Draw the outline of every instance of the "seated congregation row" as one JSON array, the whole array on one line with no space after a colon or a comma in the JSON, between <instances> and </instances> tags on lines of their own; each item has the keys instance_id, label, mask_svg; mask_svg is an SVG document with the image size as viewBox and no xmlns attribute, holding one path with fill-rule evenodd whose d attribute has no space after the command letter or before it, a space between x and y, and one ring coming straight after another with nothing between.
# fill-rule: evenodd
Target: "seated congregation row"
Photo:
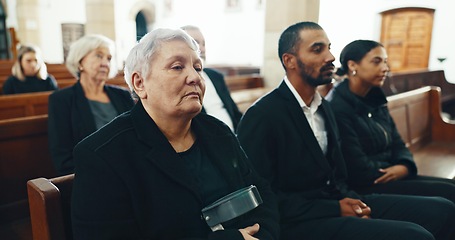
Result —
<instances>
[{"instance_id":1,"label":"seated congregation row","mask_svg":"<svg viewBox=\"0 0 455 240\"><path fill-rule=\"evenodd\" d=\"M339 73L346 78L331 90L326 101L317 91L317 86L331 82L334 71L334 57L329 51L330 42L324 30L314 22L300 22L286 28L280 36L278 47L279 56L286 73L280 85L265 95L241 115L231 118L232 125L223 123L209 114L198 114L206 108L206 102L216 105L209 92L212 75L203 82L202 64L205 48L193 31L200 33L198 29L156 29L145 35L131 51L125 63L125 78L136 99L132 99L128 90L103 85L108 77L112 41L101 36L86 36L71 46L67 66L79 79L75 86L54 92L49 99L49 138L52 157L60 174L75 173L72 202L72 225L75 239L373 239L455 239L455 184L454 180L419 176L411 154L404 144L387 109L385 96L380 88L388 71L386 51L380 43L366 40L355 40L345 47L340 55L341 69ZM249 185L257 186L263 203L241 216L224 223L221 230L212 231L200 211L223 196ZM223 99L226 114L231 115Z\"/></svg>"},{"instance_id":2,"label":"seated congregation row","mask_svg":"<svg viewBox=\"0 0 455 240\"><path fill-rule=\"evenodd\" d=\"M66 63L67 70L79 80L74 85L68 88L58 90L56 82L52 75L48 74L39 49L35 46L24 46L20 48L18 56L12 69L12 75L8 78L3 86L4 94L12 94L33 92L52 91L57 90L49 97L48 106L48 115L50 152L57 172L62 175L75 171L72 161L72 150L78 142L111 120L116 116L130 109L135 104L130 92L122 88L106 84L106 81L117 74L110 68L114 51L114 42L102 35L88 35L75 42L71 47ZM214 69L204 68L204 78L210 80L212 87L206 90L207 99L203 110L222 119L233 129L237 124L242 114L232 99L222 74ZM196 26L185 26L185 30L192 34L200 42L205 42L202 34ZM205 48L201 48L201 57L205 57Z\"/></svg>"}]
</instances>

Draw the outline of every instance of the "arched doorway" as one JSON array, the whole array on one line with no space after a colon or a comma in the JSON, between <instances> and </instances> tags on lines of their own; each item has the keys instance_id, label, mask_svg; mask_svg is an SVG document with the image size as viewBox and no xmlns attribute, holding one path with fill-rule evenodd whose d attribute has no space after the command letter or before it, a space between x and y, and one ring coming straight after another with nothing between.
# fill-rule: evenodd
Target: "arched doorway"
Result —
<instances>
[{"instance_id":1,"label":"arched doorway","mask_svg":"<svg viewBox=\"0 0 455 240\"><path fill-rule=\"evenodd\" d=\"M147 27L147 22L145 17L142 11L139 11L136 16L136 40L138 41L148 32Z\"/></svg>"},{"instance_id":2,"label":"arched doorway","mask_svg":"<svg viewBox=\"0 0 455 240\"><path fill-rule=\"evenodd\" d=\"M147 0L138 0L131 8L128 15L128 18L132 23L134 20L135 28L136 26L134 35L128 34L126 38L128 42L132 41L136 42L142 38L146 33L153 29L153 24L155 21L155 5Z\"/></svg>"}]
</instances>

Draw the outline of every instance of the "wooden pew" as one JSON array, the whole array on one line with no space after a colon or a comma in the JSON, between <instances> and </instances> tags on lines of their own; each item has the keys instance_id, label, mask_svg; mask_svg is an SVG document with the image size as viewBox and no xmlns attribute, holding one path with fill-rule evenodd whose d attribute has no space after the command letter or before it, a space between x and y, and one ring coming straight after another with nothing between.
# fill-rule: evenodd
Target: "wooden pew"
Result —
<instances>
[{"instance_id":1,"label":"wooden pew","mask_svg":"<svg viewBox=\"0 0 455 240\"><path fill-rule=\"evenodd\" d=\"M390 75L385 81L382 88L386 95L389 96L396 94L401 93L419 88L425 86L438 86L442 89L441 92L441 97L442 111L447 113L454 117L455 117L455 84L448 82L446 78L443 70L439 70L433 71L423 70L425 71L415 71L395 73L390 73Z\"/></svg>"},{"instance_id":2,"label":"wooden pew","mask_svg":"<svg viewBox=\"0 0 455 240\"><path fill-rule=\"evenodd\" d=\"M225 76L225 81L230 91L234 91L237 90L255 88L264 87L264 80L262 76L258 74L249 74L245 75L227 76Z\"/></svg>"},{"instance_id":3,"label":"wooden pew","mask_svg":"<svg viewBox=\"0 0 455 240\"><path fill-rule=\"evenodd\" d=\"M49 179L41 177L36 179L29 180L27 183L28 197L30 210L32 231L34 239L47 240L67 240L72 239L70 207L73 179L74 181L74 174L67 175Z\"/></svg>"},{"instance_id":4,"label":"wooden pew","mask_svg":"<svg viewBox=\"0 0 455 240\"><path fill-rule=\"evenodd\" d=\"M73 85L77 82L77 79L73 78L71 79L61 79L57 80L57 82L59 89L61 89L72 86Z\"/></svg>"},{"instance_id":5,"label":"wooden pew","mask_svg":"<svg viewBox=\"0 0 455 240\"><path fill-rule=\"evenodd\" d=\"M119 71L117 75L113 78L108 80L106 83L109 84L121 86L129 90L129 88L124 78L124 73L123 71Z\"/></svg>"},{"instance_id":6,"label":"wooden pew","mask_svg":"<svg viewBox=\"0 0 455 240\"><path fill-rule=\"evenodd\" d=\"M11 75L11 70L13 65L15 61L16 60L0 60L0 85L3 85L4 81Z\"/></svg>"},{"instance_id":7,"label":"wooden pew","mask_svg":"<svg viewBox=\"0 0 455 240\"><path fill-rule=\"evenodd\" d=\"M77 80L72 74L71 74L64 64L47 64L47 66L49 74L53 75L57 82L57 84L60 90L61 89L75 84Z\"/></svg>"},{"instance_id":8,"label":"wooden pew","mask_svg":"<svg viewBox=\"0 0 455 240\"><path fill-rule=\"evenodd\" d=\"M418 167L419 174L424 175L451 178L455 178L455 122L444 118L441 112L441 88L434 86L428 86L414 90L394 95L388 97L388 107L403 140L414 155L414 159Z\"/></svg>"},{"instance_id":9,"label":"wooden pew","mask_svg":"<svg viewBox=\"0 0 455 240\"><path fill-rule=\"evenodd\" d=\"M242 65L221 64L212 64L205 67L210 68L211 68L216 70L222 73L226 76L251 75L252 74L260 74L260 69L258 66Z\"/></svg>"},{"instance_id":10,"label":"wooden pew","mask_svg":"<svg viewBox=\"0 0 455 240\"><path fill-rule=\"evenodd\" d=\"M0 198L0 224L20 219L27 218L29 215L26 184L28 180L40 177L55 177L56 173L51 160L48 147L47 128L47 115L29 116L28 117L0 120L0 191L3 195Z\"/></svg>"},{"instance_id":11,"label":"wooden pew","mask_svg":"<svg viewBox=\"0 0 455 240\"><path fill-rule=\"evenodd\" d=\"M7 119L21 117L32 116L36 115L47 114L48 110L48 98L52 91L45 91L47 92L26 93L20 94L4 95L0 95L0 119Z\"/></svg>"},{"instance_id":12,"label":"wooden pew","mask_svg":"<svg viewBox=\"0 0 455 240\"><path fill-rule=\"evenodd\" d=\"M240 111L243 113L258 99L264 95L271 90L271 88L259 87L258 88L254 88L238 90L234 91L231 92L231 97L237 105Z\"/></svg>"},{"instance_id":13,"label":"wooden pew","mask_svg":"<svg viewBox=\"0 0 455 240\"><path fill-rule=\"evenodd\" d=\"M47 71L57 79L75 79L75 78L70 72L64 64L57 64L53 63L53 64L48 63L46 64L47 68Z\"/></svg>"}]
</instances>

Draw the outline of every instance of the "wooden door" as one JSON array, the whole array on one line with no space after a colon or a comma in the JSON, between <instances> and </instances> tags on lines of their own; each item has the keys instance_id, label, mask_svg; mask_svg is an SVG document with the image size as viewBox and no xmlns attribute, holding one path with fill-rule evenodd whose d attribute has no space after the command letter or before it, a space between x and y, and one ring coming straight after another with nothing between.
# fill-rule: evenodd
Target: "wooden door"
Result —
<instances>
[{"instance_id":1,"label":"wooden door","mask_svg":"<svg viewBox=\"0 0 455 240\"><path fill-rule=\"evenodd\" d=\"M401 8L382 12L382 19L381 43L383 43L387 51L389 59L388 60L391 71L396 72L401 71L427 69L428 67L432 31L433 23L434 9L418 8Z\"/></svg>"}]
</instances>

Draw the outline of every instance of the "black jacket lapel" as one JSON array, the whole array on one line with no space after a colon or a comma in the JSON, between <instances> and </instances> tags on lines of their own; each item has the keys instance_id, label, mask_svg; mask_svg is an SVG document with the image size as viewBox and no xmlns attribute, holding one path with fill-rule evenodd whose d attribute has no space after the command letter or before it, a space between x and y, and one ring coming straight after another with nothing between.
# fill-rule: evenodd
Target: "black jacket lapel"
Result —
<instances>
[{"instance_id":1,"label":"black jacket lapel","mask_svg":"<svg viewBox=\"0 0 455 240\"><path fill-rule=\"evenodd\" d=\"M301 136L303 141L308 147L318 164L324 169L328 170L330 167L326 160L321 148L307 120L303 111L292 93L284 81L279 87L279 91L284 97L288 102L286 105L290 116L296 127L299 135Z\"/></svg>"},{"instance_id":2,"label":"black jacket lapel","mask_svg":"<svg viewBox=\"0 0 455 240\"><path fill-rule=\"evenodd\" d=\"M134 128L135 128L139 140L151 148L146 157L149 161L160 169L173 180L191 190L202 202L196 182L190 175L183 164L181 163L181 159L172 147L166 138L159 129L155 123L146 112L140 101L133 107L131 114Z\"/></svg>"}]
</instances>

